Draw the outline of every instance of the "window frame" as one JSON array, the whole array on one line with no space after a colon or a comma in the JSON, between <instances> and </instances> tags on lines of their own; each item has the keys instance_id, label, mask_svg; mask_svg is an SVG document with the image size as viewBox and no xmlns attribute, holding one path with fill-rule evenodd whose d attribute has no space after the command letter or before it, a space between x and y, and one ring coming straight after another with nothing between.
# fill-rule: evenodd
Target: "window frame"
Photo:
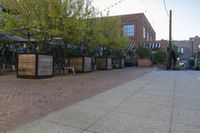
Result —
<instances>
[{"instance_id":1,"label":"window frame","mask_svg":"<svg viewBox=\"0 0 200 133\"><path fill-rule=\"evenodd\" d=\"M135 35L135 25L133 24L127 24L123 25L123 35L129 37L134 37Z\"/></svg>"}]
</instances>

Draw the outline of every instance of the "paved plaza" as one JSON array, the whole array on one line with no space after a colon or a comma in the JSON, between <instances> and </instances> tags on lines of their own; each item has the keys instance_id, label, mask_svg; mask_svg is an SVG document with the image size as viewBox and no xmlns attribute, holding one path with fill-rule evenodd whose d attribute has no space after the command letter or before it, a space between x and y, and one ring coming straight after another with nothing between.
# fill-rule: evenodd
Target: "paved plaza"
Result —
<instances>
[{"instance_id":1,"label":"paved plaza","mask_svg":"<svg viewBox=\"0 0 200 133\"><path fill-rule=\"evenodd\" d=\"M81 133L200 133L200 73L196 71L153 71L119 86L113 87L112 89L105 91L87 99L62 109L53 112L46 116L27 124L11 130L7 133Z\"/></svg>"},{"instance_id":2,"label":"paved plaza","mask_svg":"<svg viewBox=\"0 0 200 133\"><path fill-rule=\"evenodd\" d=\"M54 112L37 120L7 132L10 133L81 133L200 133L200 73L193 71L154 71L145 75L109 90L103 92L87 99L70 106Z\"/></svg>"},{"instance_id":3,"label":"paved plaza","mask_svg":"<svg viewBox=\"0 0 200 133\"><path fill-rule=\"evenodd\" d=\"M124 69L115 70L107 71L97 71L90 73L86 73L78 74L74 75L70 74L65 75L47 79L36 80L32 79L17 79L15 73L0 75L0 133L3 133L8 130L12 129L30 122L39 118L45 116L51 112L58 110L76 103L87 98L107 90L128 82L143 75L148 72L152 71L152 68L143 69L135 68L128 68Z\"/></svg>"}]
</instances>

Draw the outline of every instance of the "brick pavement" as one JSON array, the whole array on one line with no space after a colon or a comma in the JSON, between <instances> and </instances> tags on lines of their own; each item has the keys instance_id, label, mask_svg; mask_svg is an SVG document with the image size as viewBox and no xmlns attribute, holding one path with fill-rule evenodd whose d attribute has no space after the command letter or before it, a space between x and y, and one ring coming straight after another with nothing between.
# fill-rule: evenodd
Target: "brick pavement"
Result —
<instances>
[{"instance_id":1,"label":"brick pavement","mask_svg":"<svg viewBox=\"0 0 200 133\"><path fill-rule=\"evenodd\" d=\"M197 71L154 71L138 78L130 81L122 85L118 86L76 103L60 110L55 111L34 121L9 131L6 133L200 133L200 73Z\"/></svg>"},{"instance_id":2,"label":"brick pavement","mask_svg":"<svg viewBox=\"0 0 200 133\"><path fill-rule=\"evenodd\" d=\"M0 133L4 133L6 130L14 128L18 126L26 123L43 116L51 112L68 106L77 102L104 91L120 85L151 71L152 71L152 68L127 68L125 69L116 70L108 71L98 71L90 73L77 74L76 76L68 75L60 76L48 79L35 80L33 79L17 79L14 74L4 75L0 75Z\"/></svg>"}]
</instances>

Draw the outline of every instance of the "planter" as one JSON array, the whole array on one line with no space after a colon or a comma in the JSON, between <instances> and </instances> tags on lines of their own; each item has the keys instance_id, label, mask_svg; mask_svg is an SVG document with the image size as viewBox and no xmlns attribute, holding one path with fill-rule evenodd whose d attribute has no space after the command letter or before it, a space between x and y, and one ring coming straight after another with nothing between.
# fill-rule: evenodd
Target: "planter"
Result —
<instances>
[{"instance_id":1,"label":"planter","mask_svg":"<svg viewBox=\"0 0 200 133\"><path fill-rule=\"evenodd\" d=\"M73 67L74 67L75 71L78 72L91 72L92 70L92 61L91 57L87 57L81 56L83 57L70 57L69 61L69 65Z\"/></svg>"},{"instance_id":2,"label":"planter","mask_svg":"<svg viewBox=\"0 0 200 133\"><path fill-rule=\"evenodd\" d=\"M131 59L125 59L125 67L132 67L137 66L137 59L133 58L129 58Z\"/></svg>"},{"instance_id":3,"label":"planter","mask_svg":"<svg viewBox=\"0 0 200 133\"><path fill-rule=\"evenodd\" d=\"M112 61L113 68L124 68L124 59L122 58L118 59L120 58L113 58Z\"/></svg>"},{"instance_id":4,"label":"planter","mask_svg":"<svg viewBox=\"0 0 200 133\"><path fill-rule=\"evenodd\" d=\"M96 66L97 70L108 70L112 69L112 59L107 57L96 57Z\"/></svg>"},{"instance_id":5,"label":"planter","mask_svg":"<svg viewBox=\"0 0 200 133\"><path fill-rule=\"evenodd\" d=\"M154 66L157 67L160 69L161 69L165 70L166 68L166 64L158 64Z\"/></svg>"},{"instance_id":6,"label":"planter","mask_svg":"<svg viewBox=\"0 0 200 133\"><path fill-rule=\"evenodd\" d=\"M148 59L138 59L138 67L150 67L151 65L151 61Z\"/></svg>"},{"instance_id":7,"label":"planter","mask_svg":"<svg viewBox=\"0 0 200 133\"><path fill-rule=\"evenodd\" d=\"M17 77L20 78L44 78L53 77L53 56L49 55L35 54L18 54L17 67Z\"/></svg>"}]
</instances>

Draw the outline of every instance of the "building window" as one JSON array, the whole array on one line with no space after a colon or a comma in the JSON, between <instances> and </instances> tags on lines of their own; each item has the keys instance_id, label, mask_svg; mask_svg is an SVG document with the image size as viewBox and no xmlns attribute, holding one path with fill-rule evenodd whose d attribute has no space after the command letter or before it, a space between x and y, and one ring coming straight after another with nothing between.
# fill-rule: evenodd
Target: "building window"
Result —
<instances>
[{"instance_id":1,"label":"building window","mask_svg":"<svg viewBox=\"0 0 200 133\"><path fill-rule=\"evenodd\" d=\"M153 41L153 37L151 35L150 37L150 41Z\"/></svg>"},{"instance_id":2,"label":"building window","mask_svg":"<svg viewBox=\"0 0 200 133\"><path fill-rule=\"evenodd\" d=\"M181 55L182 54L184 53L184 48L180 48L179 46L178 51Z\"/></svg>"},{"instance_id":3,"label":"building window","mask_svg":"<svg viewBox=\"0 0 200 133\"><path fill-rule=\"evenodd\" d=\"M133 37L135 34L135 25L125 25L124 24L123 29L124 36L131 37Z\"/></svg>"},{"instance_id":4,"label":"building window","mask_svg":"<svg viewBox=\"0 0 200 133\"><path fill-rule=\"evenodd\" d=\"M143 38L146 38L146 29L147 28L143 27Z\"/></svg>"},{"instance_id":5,"label":"building window","mask_svg":"<svg viewBox=\"0 0 200 133\"><path fill-rule=\"evenodd\" d=\"M185 53L184 52L184 48L181 48L181 54Z\"/></svg>"},{"instance_id":6,"label":"building window","mask_svg":"<svg viewBox=\"0 0 200 133\"><path fill-rule=\"evenodd\" d=\"M149 32L147 32L147 41L149 41Z\"/></svg>"}]
</instances>

